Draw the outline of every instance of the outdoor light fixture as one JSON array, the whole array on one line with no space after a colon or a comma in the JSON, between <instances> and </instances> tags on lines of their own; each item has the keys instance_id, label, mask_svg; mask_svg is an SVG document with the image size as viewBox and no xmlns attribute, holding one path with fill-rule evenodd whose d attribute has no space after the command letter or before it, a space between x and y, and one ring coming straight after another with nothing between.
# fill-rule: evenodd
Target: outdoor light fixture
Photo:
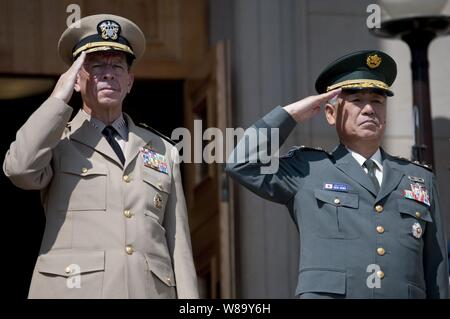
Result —
<instances>
[{"instance_id":1,"label":"outdoor light fixture","mask_svg":"<svg viewBox=\"0 0 450 319\"><path fill-rule=\"evenodd\" d=\"M432 40L439 36L450 34L450 16L443 15L442 11L447 4L447 0L379 0L382 11L382 19L380 28L371 28L370 31L377 36L387 38L398 38L407 43L410 49L412 57L411 67L412 71L413 97L414 135L414 139L415 143L412 150L412 159L434 166L431 109L430 97L429 76L428 47Z\"/></svg>"}]
</instances>

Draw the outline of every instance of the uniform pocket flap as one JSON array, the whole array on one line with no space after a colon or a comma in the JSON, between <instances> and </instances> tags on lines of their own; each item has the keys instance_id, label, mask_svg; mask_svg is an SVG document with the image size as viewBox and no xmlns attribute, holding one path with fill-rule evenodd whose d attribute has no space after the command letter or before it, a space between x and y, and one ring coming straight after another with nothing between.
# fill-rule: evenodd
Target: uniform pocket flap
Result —
<instances>
[{"instance_id":1,"label":"uniform pocket flap","mask_svg":"<svg viewBox=\"0 0 450 319\"><path fill-rule=\"evenodd\" d=\"M167 175L161 172L159 172L151 168L144 167L143 169L142 176L143 181L151 185L157 189L166 193L170 193L171 185L171 178Z\"/></svg>"},{"instance_id":2,"label":"uniform pocket flap","mask_svg":"<svg viewBox=\"0 0 450 319\"><path fill-rule=\"evenodd\" d=\"M66 173L82 176L97 175L107 175L108 171L106 166L101 163L94 163L85 158L77 157L76 158L67 156L62 156L60 164L61 168L61 172Z\"/></svg>"},{"instance_id":3,"label":"uniform pocket flap","mask_svg":"<svg viewBox=\"0 0 450 319\"><path fill-rule=\"evenodd\" d=\"M419 219L423 220L427 222L432 222L432 220L428 207L413 200L409 199L405 199L401 198L403 199L398 199L397 204L398 202L398 208L399 212L403 214L407 214Z\"/></svg>"},{"instance_id":4,"label":"uniform pocket flap","mask_svg":"<svg viewBox=\"0 0 450 319\"><path fill-rule=\"evenodd\" d=\"M422 289L414 285L410 284L408 284L408 295L409 299L426 299L426 292Z\"/></svg>"},{"instance_id":5,"label":"uniform pocket flap","mask_svg":"<svg viewBox=\"0 0 450 319\"><path fill-rule=\"evenodd\" d=\"M331 191L316 189L314 192L315 198L319 200L335 206L343 206L353 208L358 208L359 204L359 198L358 194L339 192Z\"/></svg>"},{"instance_id":6,"label":"uniform pocket flap","mask_svg":"<svg viewBox=\"0 0 450 319\"><path fill-rule=\"evenodd\" d=\"M68 277L68 276L78 274L99 271L103 271L105 262L104 259L104 251L85 251L63 250L61 251L57 250L55 251L50 251L49 253L40 255L37 261L37 270L41 273L45 273Z\"/></svg>"},{"instance_id":7,"label":"uniform pocket flap","mask_svg":"<svg viewBox=\"0 0 450 319\"><path fill-rule=\"evenodd\" d=\"M296 295L304 293L327 293L340 294L342 295L346 293L346 272L342 270L324 269L305 269L300 271L299 276L299 281L298 286L296 290Z\"/></svg>"},{"instance_id":8,"label":"uniform pocket flap","mask_svg":"<svg viewBox=\"0 0 450 319\"><path fill-rule=\"evenodd\" d=\"M150 271L154 274L164 283L168 286L176 286L175 278L171 262L160 256L152 254L145 254L146 261Z\"/></svg>"}]
</instances>

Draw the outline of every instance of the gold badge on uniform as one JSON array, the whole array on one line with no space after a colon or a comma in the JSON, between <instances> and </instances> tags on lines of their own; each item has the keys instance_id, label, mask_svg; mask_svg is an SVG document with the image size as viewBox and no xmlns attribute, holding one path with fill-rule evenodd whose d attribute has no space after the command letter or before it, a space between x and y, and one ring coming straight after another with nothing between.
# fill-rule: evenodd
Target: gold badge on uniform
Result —
<instances>
[{"instance_id":1,"label":"gold badge on uniform","mask_svg":"<svg viewBox=\"0 0 450 319\"><path fill-rule=\"evenodd\" d=\"M154 197L154 206L159 209L163 208L162 207L162 197L157 193Z\"/></svg>"},{"instance_id":2,"label":"gold badge on uniform","mask_svg":"<svg viewBox=\"0 0 450 319\"><path fill-rule=\"evenodd\" d=\"M380 57L376 54L372 54L367 57L366 63L368 67L372 69L376 68L380 65L382 61L381 57Z\"/></svg>"},{"instance_id":3,"label":"gold badge on uniform","mask_svg":"<svg viewBox=\"0 0 450 319\"><path fill-rule=\"evenodd\" d=\"M118 37L120 33L120 25L114 21L110 20L107 20L100 22L97 27L97 30L103 39L108 40L116 40Z\"/></svg>"},{"instance_id":4,"label":"gold badge on uniform","mask_svg":"<svg viewBox=\"0 0 450 319\"><path fill-rule=\"evenodd\" d=\"M420 239L422 236L423 232L422 228L420 224L416 222L412 226L412 232L413 236L417 239Z\"/></svg>"}]
</instances>

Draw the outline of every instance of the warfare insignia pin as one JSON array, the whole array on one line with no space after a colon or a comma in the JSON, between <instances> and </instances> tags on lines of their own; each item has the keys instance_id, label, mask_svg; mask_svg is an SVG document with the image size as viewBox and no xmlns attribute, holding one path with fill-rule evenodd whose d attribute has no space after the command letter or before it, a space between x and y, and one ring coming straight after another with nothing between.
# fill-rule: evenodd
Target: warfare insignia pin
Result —
<instances>
[{"instance_id":1,"label":"warfare insignia pin","mask_svg":"<svg viewBox=\"0 0 450 319\"><path fill-rule=\"evenodd\" d=\"M419 177L412 176L408 176L408 179L415 183L422 183L422 184L426 181L423 178Z\"/></svg>"},{"instance_id":2,"label":"warfare insignia pin","mask_svg":"<svg viewBox=\"0 0 450 319\"><path fill-rule=\"evenodd\" d=\"M119 24L114 21L110 20L107 20L100 22L97 27L97 31L99 35L100 34L103 39L108 40L116 40L120 34L121 29Z\"/></svg>"},{"instance_id":3,"label":"warfare insignia pin","mask_svg":"<svg viewBox=\"0 0 450 319\"><path fill-rule=\"evenodd\" d=\"M423 230L420 224L416 222L412 226L412 234L416 239L420 239L422 237L423 231Z\"/></svg>"},{"instance_id":4,"label":"warfare insignia pin","mask_svg":"<svg viewBox=\"0 0 450 319\"><path fill-rule=\"evenodd\" d=\"M376 54L372 54L367 57L366 63L368 67L372 69L376 68L381 64L382 60L383 59Z\"/></svg>"},{"instance_id":5,"label":"warfare insignia pin","mask_svg":"<svg viewBox=\"0 0 450 319\"><path fill-rule=\"evenodd\" d=\"M145 167L148 167L156 170L163 173L168 174L168 165L166 159L164 155L158 153L151 149L143 147L142 149L141 147L141 152L143 156L143 162Z\"/></svg>"}]
</instances>

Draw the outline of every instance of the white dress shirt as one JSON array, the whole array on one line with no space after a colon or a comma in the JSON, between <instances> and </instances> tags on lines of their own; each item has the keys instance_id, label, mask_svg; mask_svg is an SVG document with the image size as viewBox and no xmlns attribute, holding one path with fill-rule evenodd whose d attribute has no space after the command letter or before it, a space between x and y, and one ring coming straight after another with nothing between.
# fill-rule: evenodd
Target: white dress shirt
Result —
<instances>
[{"instance_id":1,"label":"white dress shirt","mask_svg":"<svg viewBox=\"0 0 450 319\"><path fill-rule=\"evenodd\" d=\"M376 153L374 153L370 159L376 164L375 169L375 175L380 185L381 185L383 178L383 168L381 154L380 149L378 149ZM367 174L368 172L367 168L363 165L366 160L366 158L359 154L360 153L355 152L348 148L347 149Z\"/></svg>"}]
</instances>

